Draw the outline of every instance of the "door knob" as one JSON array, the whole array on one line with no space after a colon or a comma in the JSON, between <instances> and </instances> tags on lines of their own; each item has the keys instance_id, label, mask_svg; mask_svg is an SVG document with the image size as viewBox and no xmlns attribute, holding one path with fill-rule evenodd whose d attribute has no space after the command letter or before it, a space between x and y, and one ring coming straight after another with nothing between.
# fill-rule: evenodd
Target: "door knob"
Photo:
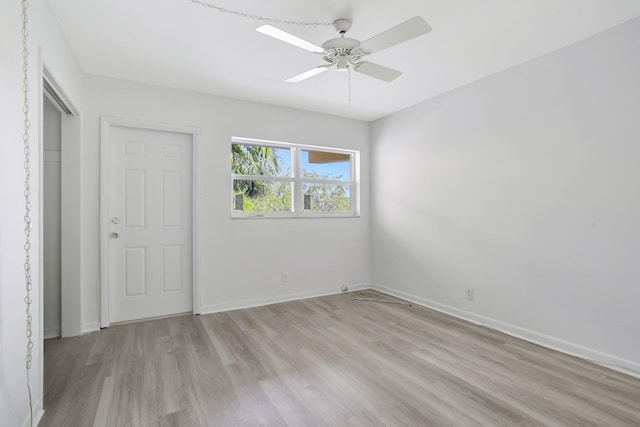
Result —
<instances>
[{"instance_id":1,"label":"door knob","mask_svg":"<svg viewBox=\"0 0 640 427\"><path fill-rule=\"evenodd\" d=\"M112 238L115 239L119 238L119 233L117 232L112 232L111 235Z\"/></svg>"}]
</instances>

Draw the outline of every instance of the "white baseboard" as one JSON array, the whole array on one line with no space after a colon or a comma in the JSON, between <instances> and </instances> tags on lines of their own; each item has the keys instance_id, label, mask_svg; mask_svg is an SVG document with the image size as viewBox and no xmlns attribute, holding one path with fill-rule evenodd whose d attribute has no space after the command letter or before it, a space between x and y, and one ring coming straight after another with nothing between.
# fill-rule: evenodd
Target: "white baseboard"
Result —
<instances>
[{"instance_id":1,"label":"white baseboard","mask_svg":"<svg viewBox=\"0 0 640 427\"><path fill-rule=\"evenodd\" d=\"M83 335L100 330L100 322L94 321L96 322L88 322L84 323L82 329L81 334Z\"/></svg>"},{"instance_id":2,"label":"white baseboard","mask_svg":"<svg viewBox=\"0 0 640 427\"><path fill-rule=\"evenodd\" d=\"M376 284L372 284L371 288L446 314L480 325L494 329L514 337L557 351L591 361L617 371L640 378L640 364L576 344L500 321L436 302L431 300Z\"/></svg>"},{"instance_id":3,"label":"white baseboard","mask_svg":"<svg viewBox=\"0 0 640 427\"><path fill-rule=\"evenodd\" d=\"M46 339L55 338L60 337L60 329L58 328L47 328L49 329L44 329L43 335L45 340Z\"/></svg>"},{"instance_id":4,"label":"white baseboard","mask_svg":"<svg viewBox=\"0 0 640 427\"><path fill-rule=\"evenodd\" d=\"M42 407L42 401L40 400L33 405L33 427L37 426L41 420L44 414L44 411ZM27 414L26 418L22 424L22 427L31 427L32 423L31 422L31 414Z\"/></svg>"},{"instance_id":5,"label":"white baseboard","mask_svg":"<svg viewBox=\"0 0 640 427\"><path fill-rule=\"evenodd\" d=\"M305 299L342 293L339 286L328 289L324 289L276 296L272 297L234 301L217 304L200 306L200 314L204 315L209 314L267 305L285 302ZM370 284L355 284L349 286L349 291L354 291L372 288Z\"/></svg>"}]
</instances>

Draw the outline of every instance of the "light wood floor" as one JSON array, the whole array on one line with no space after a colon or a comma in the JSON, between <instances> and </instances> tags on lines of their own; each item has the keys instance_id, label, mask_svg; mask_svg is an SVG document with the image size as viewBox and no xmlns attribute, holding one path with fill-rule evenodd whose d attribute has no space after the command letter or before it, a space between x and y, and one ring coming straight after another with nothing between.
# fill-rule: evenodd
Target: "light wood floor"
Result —
<instances>
[{"instance_id":1,"label":"light wood floor","mask_svg":"<svg viewBox=\"0 0 640 427\"><path fill-rule=\"evenodd\" d=\"M189 316L116 326L83 337L45 341L45 416L40 426L329 426L547 426L640 426L640 380L423 308L352 300L345 294L203 316Z\"/></svg>"}]
</instances>

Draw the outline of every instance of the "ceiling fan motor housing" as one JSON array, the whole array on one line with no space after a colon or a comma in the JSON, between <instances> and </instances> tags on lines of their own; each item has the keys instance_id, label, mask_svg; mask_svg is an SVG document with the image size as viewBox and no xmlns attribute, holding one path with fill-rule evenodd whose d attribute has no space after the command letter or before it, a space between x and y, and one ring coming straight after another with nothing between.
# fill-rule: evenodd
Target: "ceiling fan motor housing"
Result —
<instances>
[{"instance_id":1,"label":"ceiling fan motor housing","mask_svg":"<svg viewBox=\"0 0 640 427\"><path fill-rule=\"evenodd\" d=\"M348 63L354 63L362 59L365 55L363 51L359 48L360 42L354 39L342 37L329 40L322 45L324 52L322 55L323 59L332 64L337 63L339 69L346 69Z\"/></svg>"}]
</instances>

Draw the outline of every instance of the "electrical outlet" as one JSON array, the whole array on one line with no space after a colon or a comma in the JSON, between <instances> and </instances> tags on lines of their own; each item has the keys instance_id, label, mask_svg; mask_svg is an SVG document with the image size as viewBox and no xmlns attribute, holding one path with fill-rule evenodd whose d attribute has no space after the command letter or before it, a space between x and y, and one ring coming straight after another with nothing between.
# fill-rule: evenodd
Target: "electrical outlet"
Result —
<instances>
[{"instance_id":1,"label":"electrical outlet","mask_svg":"<svg viewBox=\"0 0 640 427\"><path fill-rule=\"evenodd\" d=\"M474 292L473 288L471 288L466 290L466 299L472 301L474 298Z\"/></svg>"},{"instance_id":2,"label":"electrical outlet","mask_svg":"<svg viewBox=\"0 0 640 427\"><path fill-rule=\"evenodd\" d=\"M282 282L284 283L288 282L288 272L282 272Z\"/></svg>"}]
</instances>

